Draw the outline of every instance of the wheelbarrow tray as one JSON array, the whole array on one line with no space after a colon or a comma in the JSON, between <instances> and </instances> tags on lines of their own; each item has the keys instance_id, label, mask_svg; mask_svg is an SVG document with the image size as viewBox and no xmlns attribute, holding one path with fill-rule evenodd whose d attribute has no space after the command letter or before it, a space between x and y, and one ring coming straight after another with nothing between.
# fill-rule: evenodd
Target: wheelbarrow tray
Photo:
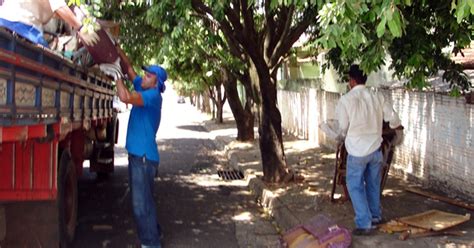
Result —
<instances>
[{"instance_id":1,"label":"wheelbarrow tray","mask_svg":"<svg viewBox=\"0 0 474 248\"><path fill-rule=\"evenodd\" d=\"M461 215L445 212L438 210L430 210L428 211L410 216L400 218L399 221L412 226L423 228L429 230L436 231L440 231L463 223L469 221L471 214Z\"/></svg>"}]
</instances>

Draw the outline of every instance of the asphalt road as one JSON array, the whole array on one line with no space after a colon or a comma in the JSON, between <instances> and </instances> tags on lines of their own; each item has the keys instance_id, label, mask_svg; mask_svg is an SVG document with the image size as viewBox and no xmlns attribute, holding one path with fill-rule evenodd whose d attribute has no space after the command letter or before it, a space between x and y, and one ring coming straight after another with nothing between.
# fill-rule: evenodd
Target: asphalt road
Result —
<instances>
[{"instance_id":1,"label":"asphalt road","mask_svg":"<svg viewBox=\"0 0 474 248\"><path fill-rule=\"evenodd\" d=\"M159 176L155 181L155 199L157 204L159 220L164 232L163 247L238 247L238 241L236 237L236 226L243 226L236 223L249 213L258 213L258 207L243 182L225 182L219 179L216 172L222 164L212 140L213 138L200 124L204 117L188 104L177 104L177 97L171 91L164 94L162 121L157 137L161 158ZM127 155L124 146L129 112L120 113L120 137L115 153L115 172L106 180L100 181L92 174L86 172L79 182L79 212L74 247L140 247L132 214L128 186Z\"/></svg>"}]
</instances>

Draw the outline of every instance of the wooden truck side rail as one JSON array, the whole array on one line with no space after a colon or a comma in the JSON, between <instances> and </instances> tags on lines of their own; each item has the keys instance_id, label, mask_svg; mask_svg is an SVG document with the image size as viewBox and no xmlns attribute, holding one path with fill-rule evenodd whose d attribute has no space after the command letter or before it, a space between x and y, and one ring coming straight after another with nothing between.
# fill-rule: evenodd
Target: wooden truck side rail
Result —
<instances>
[{"instance_id":1,"label":"wooden truck side rail","mask_svg":"<svg viewBox=\"0 0 474 248\"><path fill-rule=\"evenodd\" d=\"M92 68L86 69L76 65L66 58L47 49L26 41L7 30L0 28L0 215L0 227L5 226L3 238L0 231L0 246L11 247L36 246L27 244L42 244L47 247L69 247L74 238L75 229L77 224L78 200L77 178L83 173L83 160L90 160L90 171L102 176L112 172L114 168L114 147L117 137L118 124L117 115L113 108L114 89L111 81L97 69ZM27 229L28 233L18 231ZM18 233L22 233L22 237L18 238ZM45 233L38 236L34 233Z\"/></svg>"},{"instance_id":2,"label":"wooden truck side rail","mask_svg":"<svg viewBox=\"0 0 474 248\"><path fill-rule=\"evenodd\" d=\"M95 148L89 148L98 144L96 133L107 132L112 122L116 122L112 104L114 94L112 82L97 70L91 69L87 70L74 64L69 60L49 50L25 41L5 29L0 29L0 193L0 201L44 200L57 198L57 175L62 151L67 150L75 164L77 176L82 173L82 163Z\"/></svg>"}]
</instances>

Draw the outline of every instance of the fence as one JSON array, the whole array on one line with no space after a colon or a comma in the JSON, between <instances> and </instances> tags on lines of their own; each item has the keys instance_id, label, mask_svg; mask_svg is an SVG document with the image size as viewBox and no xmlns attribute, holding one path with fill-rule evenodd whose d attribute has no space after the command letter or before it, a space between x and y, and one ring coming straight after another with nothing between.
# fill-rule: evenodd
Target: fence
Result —
<instances>
[{"instance_id":1,"label":"fence","mask_svg":"<svg viewBox=\"0 0 474 248\"><path fill-rule=\"evenodd\" d=\"M444 192L464 198L473 199L474 193L474 173L473 169L474 153L473 143L474 129L474 105L465 103L464 98L454 98L440 94L421 92L413 92L400 89L398 90L381 90L384 95L393 102L394 109L399 115L405 128L405 140L396 150L396 155L392 164L392 172L407 179L416 181ZM318 127L321 122L335 117L335 107L341 94L326 92L321 90L305 88L297 92L279 90L278 95L279 106L282 116L282 124L285 131L313 142L318 146L334 147L334 141L328 140Z\"/></svg>"}]
</instances>

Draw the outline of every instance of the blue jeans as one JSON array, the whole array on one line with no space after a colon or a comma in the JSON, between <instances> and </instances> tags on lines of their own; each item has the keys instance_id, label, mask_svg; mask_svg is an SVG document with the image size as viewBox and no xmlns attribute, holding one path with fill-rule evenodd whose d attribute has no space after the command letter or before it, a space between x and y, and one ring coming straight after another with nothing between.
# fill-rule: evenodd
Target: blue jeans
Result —
<instances>
[{"instance_id":1,"label":"blue jeans","mask_svg":"<svg viewBox=\"0 0 474 248\"><path fill-rule=\"evenodd\" d=\"M355 213L355 223L357 228L371 228L371 221L381 220L380 192L381 176L381 169L383 161L383 156L381 151L379 148L378 150L364 157L357 157L349 154L347 159L346 180L349 193Z\"/></svg>"},{"instance_id":2,"label":"blue jeans","mask_svg":"<svg viewBox=\"0 0 474 248\"><path fill-rule=\"evenodd\" d=\"M160 239L161 229L158 223L156 208L153 195L154 182L154 178L158 169L159 163L154 161L149 160L144 157L140 157L129 154L129 182L132 201L133 212L138 229L138 235L142 246L157 248L161 247Z\"/></svg>"}]
</instances>

